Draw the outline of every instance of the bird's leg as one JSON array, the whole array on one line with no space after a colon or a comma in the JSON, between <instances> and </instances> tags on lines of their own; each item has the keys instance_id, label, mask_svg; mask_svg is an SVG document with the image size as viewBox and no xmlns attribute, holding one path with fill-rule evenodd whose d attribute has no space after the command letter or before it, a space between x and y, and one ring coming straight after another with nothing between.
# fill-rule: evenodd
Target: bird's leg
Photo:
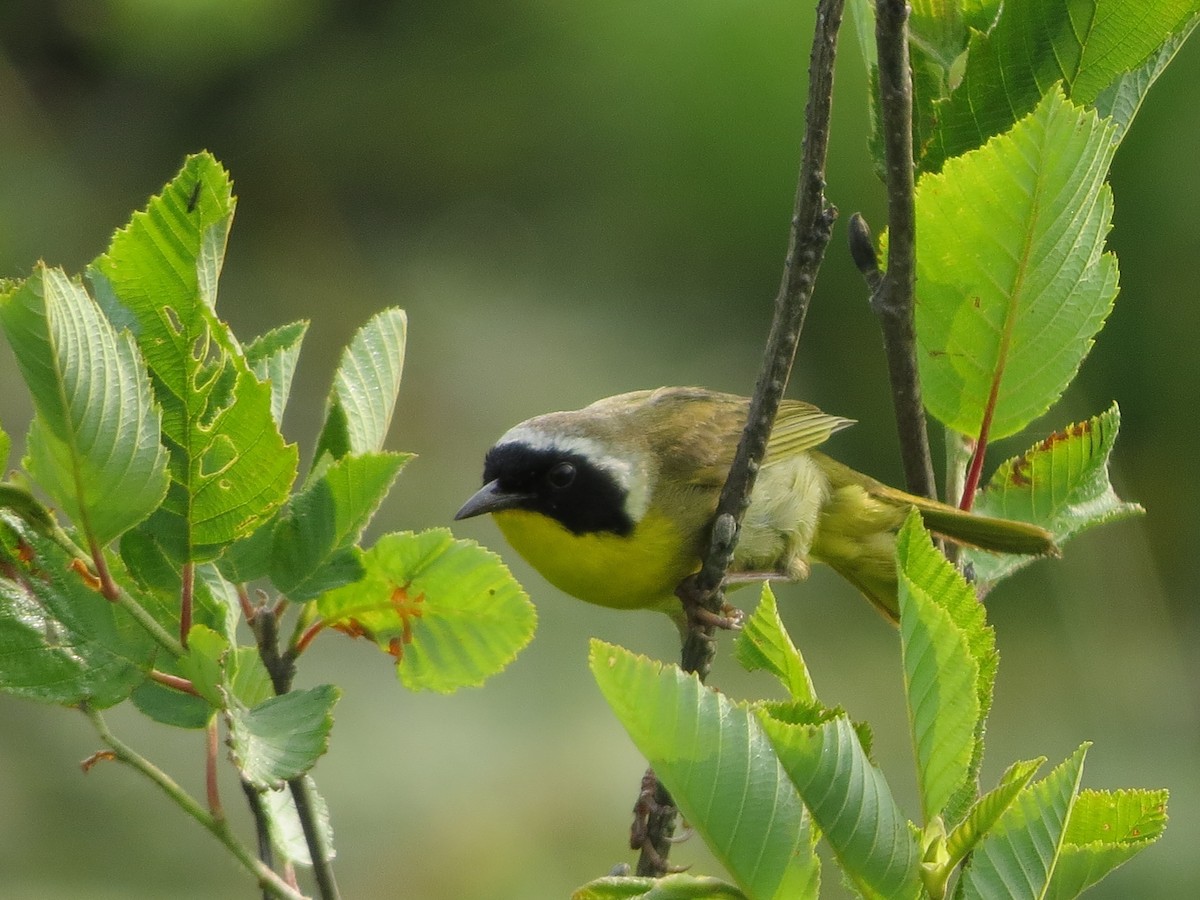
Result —
<instances>
[{"instance_id":1,"label":"bird's leg","mask_svg":"<svg viewBox=\"0 0 1200 900\"><path fill-rule=\"evenodd\" d=\"M682 603L686 624L689 629L696 630L708 627L726 630L739 630L744 619L744 612L738 608L723 602L719 611L710 610L706 604L708 598L700 595L697 586L700 573L695 573L682 580L677 587L675 593Z\"/></svg>"},{"instance_id":2,"label":"bird's leg","mask_svg":"<svg viewBox=\"0 0 1200 900\"><path fill-rule=\"evenodd\" d=\"M641 852L636 873L643 876L660 877L671 872L684 871L686 867L671 866L667 861L666 857L673 839L678 812L672 799L657 778L652 768L648 768L642 780L639 794L634 806L634 820L631 827L630 838L630 847Z\"/></svg>"}]
</instances>

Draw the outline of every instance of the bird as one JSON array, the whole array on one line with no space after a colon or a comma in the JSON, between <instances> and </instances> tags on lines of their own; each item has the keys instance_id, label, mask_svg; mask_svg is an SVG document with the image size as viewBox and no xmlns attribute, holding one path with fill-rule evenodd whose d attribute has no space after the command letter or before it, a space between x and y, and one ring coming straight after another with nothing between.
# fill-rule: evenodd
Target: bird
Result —
<instances>
[{"instance_id":1,"label":"bird","mask_svg":"<svg viewBox=\"0 0 1200 900\"><path fill-rule=\"evenodd\" d=\"M490 513L509 544L538 572L566 594L606 608L659 610L686 627L676 587L701 567L717 505L750 411L748 398L696 387L664 387L614 395L580 409L537 415L507 430L485 454L482 486L457 510L456 521ZM825 413L809 402L782 400L741 526L727 581L733 585L766 579L802 580L813 562L825 563L851 583L889 622L899 622L899 602L895 554L896 532L914 508L930 531L958 544L1004 553L1043 555L1058 553L1052 535L1038 525L980 515L892 488L815 449L855 420Z\"/></svg>"}]
</instances>

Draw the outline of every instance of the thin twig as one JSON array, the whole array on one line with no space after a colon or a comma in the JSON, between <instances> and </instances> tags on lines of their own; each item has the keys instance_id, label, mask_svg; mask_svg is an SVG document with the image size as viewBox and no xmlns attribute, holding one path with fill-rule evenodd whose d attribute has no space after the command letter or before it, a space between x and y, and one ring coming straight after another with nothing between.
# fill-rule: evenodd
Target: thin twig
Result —
<instances>
[{"instance_id":1,"label":"thin twig","mask_svg":"<svg viewBox=\"0 0 1200 900\"><path fill-rule=\"evenodd\" d=\"M113 735L101 715L86 703L80 707L92 723L103 742L111 749L113 758L137 770L150 779L180 807L229 849L236 859L256 877L261 887L273 897L289 900L304 900L303 895L288 885L273 871L254 856L234 835L225 820L212 815L167 774Z\"/></svg>"},{"instance_id":2,"label":"thin twig","mask_svg":"<svg viewBox=\"0 0 1200 900\"><path fill-rule=\"evenodd\" d=\"M742 521L790 373L816 278L838 211L825 199L825 163L828 144L837 38L842 18L844 0L820 0L809 66L809 82L805 118L806 126L787 255L762 367L750 405L748 418L718 503L709 547L701 570L678 587L685 606L719 616L725 600L721 588L733 555ZM670 814L648 817L638 873L660 875L667 872L666 852L676 816ZM681 652L681 667L706 679L714 654L714 626L691 617ZM654 795L669 810L674 808L668 794L658 786Z\"/></svg>"},{"instance_id":3,"label":"thin twig","mask_svg":"<svg viewBox=\"0 0 1200 900\"><path fill-rule=\"evenodd\" d=\"M869 232L860 216L851 232L851 252L872 289L871 304L880 321L893 398L902 461L908 489L915 494L936 498L936 488L920 387L913 316L916 274L915 253L916 232L912 130L912 87L907 38L908 4L903 0L876 0L876 40L889 215L887 270L880 278L872 250L868 258L863 247L870 248Z\"/></svg>"}]
</instances>

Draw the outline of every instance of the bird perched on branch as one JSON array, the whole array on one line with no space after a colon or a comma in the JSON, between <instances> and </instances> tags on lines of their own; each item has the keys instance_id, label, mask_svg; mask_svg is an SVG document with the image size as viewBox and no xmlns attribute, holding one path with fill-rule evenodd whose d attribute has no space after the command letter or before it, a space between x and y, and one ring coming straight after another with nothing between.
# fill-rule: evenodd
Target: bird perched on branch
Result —
<instances>
[{"instance_id":1,"label":"bird perched on branch","mask_svg":"<svg viewBox=\"0 0 1200 900\"><path fill-rule=\"evenodd\" d=\"M570 595L597 605L622 609L659 609L679 622L683 611L674 589L700 568L715 510L748 415L749 399L703 389L671 387L612 396L578 410L538 415L508 430L486 454L482 487L457 511L456 520L491 513L509 543L552 584ZM728 581L806 578L811 562L824 562L848 580L891 622L899 620L894 535L912 508L918 509L928 530L957 543L1005 553L1048 554L1057 552L1051 534L1036 525L978 515L891 488L842 464L815 449L854 420L828 415L809 403L786 400L781 404L742 525Z\"/></svg>"}]
</instances>

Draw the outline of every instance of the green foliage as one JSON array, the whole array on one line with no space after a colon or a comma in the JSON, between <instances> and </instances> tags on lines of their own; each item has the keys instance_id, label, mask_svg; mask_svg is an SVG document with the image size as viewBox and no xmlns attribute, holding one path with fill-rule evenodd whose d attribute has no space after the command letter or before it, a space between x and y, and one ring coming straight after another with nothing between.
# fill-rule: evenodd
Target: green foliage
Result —
<instances>
[{"instance_id":1,"label":"green foliage","mask_svg":"<svg viewBox=\"0 0 1200 900\"><path fill-rule=\"evenodd\" d=\"M1102 252L1112 213L1111 191L1103 181L1115 147L1113 126L1104 124L1096 115L1073 106L1056 90L1008 133L947 164L940 174L923 177L917 188L918 296L916 315L923 397L930 412L950 428L971 437L990 434L993 439L1013 434L1047 410L1071 380L1111 310L1117 289L1116 256Z\"/></svg>"},{"instance_id":2,"label":"green foliage","mask_svg":"<svg viewBox=\"0 0 1200 900\"><path fill-rule=\"evenodd\" d=\"M313 470L296 488L298 450L280 431L307 322L286 325L242 346L216 312L217 285L235 205L230 178L212 156L199 153L113 240L82 281L40 264L24 281L5 281L0 293L0 321L35 405L23 473L0 485L0 691L86 711L117 758L141 770L224 842L265 887L270 880L227 828L219 808L205 809L162 772L110 734L98 711L131 697L139 710L164 725L210 729L209 779L214 777L217 726L225 726L230 759L247 789L258 792L257 814L282 861L323 866L333 855L327 811L308 774L328 747L339 690L330 685L292 690L296 661L327 626L375 637L397 657L401 678L409 687L446 691L481 683L509 663L532 636L535 616L527 598L496 557L443 531L385 535L365 554L358 541L411 455L383 449L400 382L407 326L403 310L382 310L356 334L337 372ZM70 520L61 524L26 485L46 493ZM239 645L239 627L249 624L255 643ZM0 450L7 457L9 438L0 431ZM291 618L290 638L279 626Z\"/></svg>"},{"instance_id":3,"label":"green foliage","mask_svg":"<svg viewBox=\"0 0 1200 900\"><path fill-rule=\"evenodd\" d=\"M724 900L746 900L746 894L734 886L711 877L699 877L684 873L674 873L660 878L632 878L615 876L598 879L572 892L571 900Z\"/></svg>"}]
</instances>

